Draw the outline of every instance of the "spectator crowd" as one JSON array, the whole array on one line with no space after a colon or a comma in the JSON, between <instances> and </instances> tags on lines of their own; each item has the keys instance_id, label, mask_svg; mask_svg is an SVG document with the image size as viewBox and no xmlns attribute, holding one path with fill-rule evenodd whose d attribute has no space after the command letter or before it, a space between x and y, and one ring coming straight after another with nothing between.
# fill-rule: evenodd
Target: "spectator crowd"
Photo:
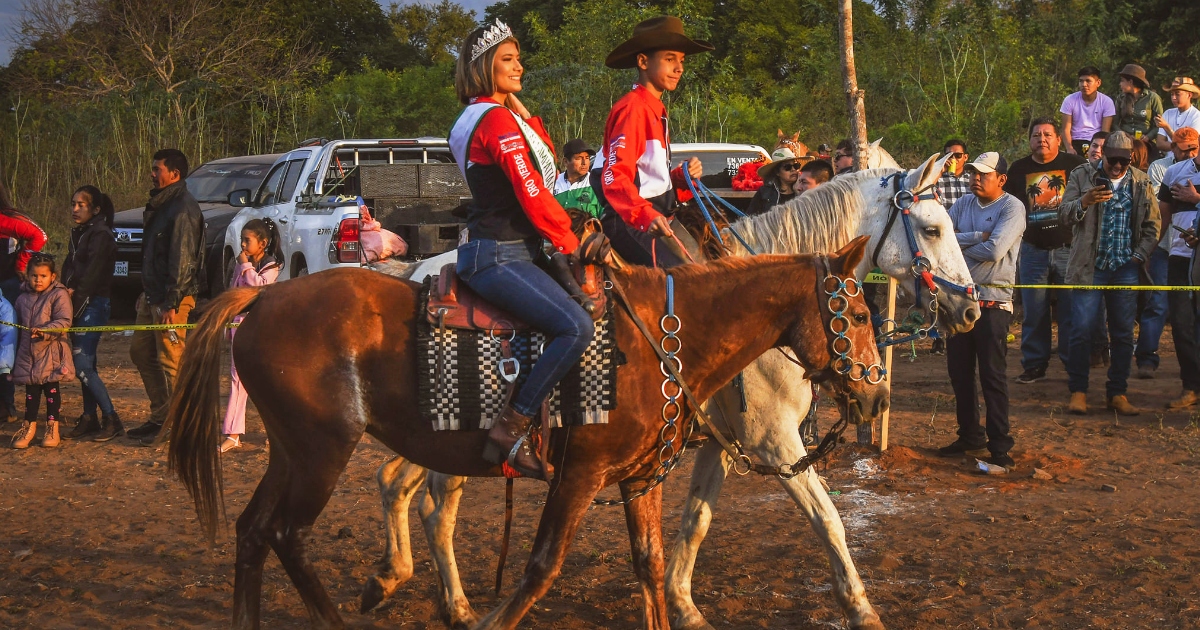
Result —
<instances>
[{"instance_id":1,"label":"spectator crowd","mask_svg":"<svg viewBox=\"0 0 1200 630\"><path fill-rule=\"evenodd\" d=\"M1159 341L1169 322L1181 370L1182 394L1164 406L1178 411L1200 404L1200 302L1192 292L1120 289L1137 285L1194 286L1200 277L1196 253L1200 174L1200 113L1194 105L1200 90L1191 77L1177 77L1162 90L1170 96L1169 110L1139 65L1128 64L1118 73L1116 98L1102 93L1103 73L1090 65L1077 71L1078 90L1061 101L1060 118L1035 117L1028 127L1028 155L1010 163L995 150L972 157L965 141L953 138L942 145L945 169L937 184L937 196L950 216L957 240L979 289L981 315L973 330L934 348L945 353L957 407L958 440L940 450L947 457L987 450L990 463L1011 467L1006 341L1019 294L1021 371L1014 383L1024 385L1043 380L1056 356L1067 374L1066 409L1073 414L1088 414L1091 368L1106 368L1103 403L1107 410L1127 417L1141 413L1127 395L1130 377L1154 379L1160 364ZM125 434L142 444L154 444L163 428L170 391L186 341L186 328L135 331L130 352L149 398L150 418L127 433L96 368L100 332L64 333L71 326L102 326L108 322L115 251L112 202L97 186L80 186L71 199L72 232L62 269L42 250L47 236L29 217L16 210L0 182L0 237L11 245L0 249L0 323L0 340L0 411L16 422L15 385L25 385L24 420L11 445L24 449L37 441L41 398L47 403L41 445L53 448L63 439L110 440ZM137 324L185 324L199 292L204 219L184 180L189 162L177 149L156 152L151 167L152 190L144 212L143 291L137 302ZM749 213L764 212L854 168L851 142L815 152L783 134L769 161L756 168L762 184L749 204ZM578 138L563 145L563 167L552 192L562 205L601 218L602 207L589 176L597 151ZM271 283L279 273L279 231L268 221L255 221L244 228L233 286ZM235 371L222 451L238 447L244 428L245 393ZM71 428L60 430L61 380L76 377L83 391L82 412ZM978 392L985 400L981 419Z\"/></svg>"}]
</instances>

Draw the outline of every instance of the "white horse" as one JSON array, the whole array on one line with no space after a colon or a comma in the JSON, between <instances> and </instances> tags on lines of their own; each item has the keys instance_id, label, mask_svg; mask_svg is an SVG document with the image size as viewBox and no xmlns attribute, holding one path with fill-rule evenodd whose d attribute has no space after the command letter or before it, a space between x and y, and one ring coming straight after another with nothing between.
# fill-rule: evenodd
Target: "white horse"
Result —
<instances>
[{"instance_id":1,"label":"white horse","mask_svg":"<svg viewBox=\"0 0 1200 630\"><path fill-rule=\"evenodd\" d=\"M882 169L844 175L762 215L740 220L731 226L759 253L797 253L835 250L858 235L871 235L870 252L878 245L877 267L896 279L913 280L910 271L913 255L899 220L879 246L892 206L893 185L887 178L899 169ZM778 353L766 353L744 372L744 389L748 410L740 412L740 394L728 386L706 404L709 411L758 463L774 466L796 463L806 452L797 428L811 404L811 388L802 370ZM713 439L698 450L680 532L674 545L666 574L673 629L710 628L691 599L691 576L696 554L711 521L713 509L732 460ZM780 482L810 521L826 550L833 568L834 594L854 629L884 627L869 602L846 545L844 528L836 510L813 468ZM380 467L378 475L388 536L378 575L369 578L363 591L362 610L370 610L413 574L407 510L427 471L398 457ZM477 619L461 587L452 549L453 526L465 478L429 472L426 496L418 508L438 572L441 594L440 609L453 628L470 627ZM971 286L971 279L947 214L937 201L925 198L911 206L910 217L917 242L938 275L958 285ZM942 289L936 297L944 326L954 333L970 330L979 313L976 301L965 295ZM945 163L933 157L904 176L907 189L921 190L936 183ZM724 234L735 255L750 255L729 233ZM865 259L857 274L861 277L873 264Z\"/></svg>"}]
</instances>

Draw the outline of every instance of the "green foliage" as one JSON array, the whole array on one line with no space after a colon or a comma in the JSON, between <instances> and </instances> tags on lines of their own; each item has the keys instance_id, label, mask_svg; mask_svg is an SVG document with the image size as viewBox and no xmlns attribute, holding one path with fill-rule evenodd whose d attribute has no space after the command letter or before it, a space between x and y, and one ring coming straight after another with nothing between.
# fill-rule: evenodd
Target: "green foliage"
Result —
<instances>
[{"instance_id":1,"label":"green foliage","mask_svg":"<svg viewBox=\"0 0 1200 630\"><path fill-rule=\"evenodd\" d=\"M402 5L392 3L389 8L388 18L398 41L406 44L419 52L420 62L426 65L452 63L461 42L476 26L474 13L446 0L442 0L437 5L428 5L417 3Z\"/></svg>"},{"instance_id":2,"label":"green foliage","mask_svg":"<svg viewBox=\"0 0 1200 630\"><path fill-rule=\"evenodd\" d=\"M307 97L304 118L312 123L304 135L332 138L387 138L429 136L445 136L456 117L460 108L452 86L453 61L446 61L436 66L414 66L402 71L389 71L369 68L357 74L340 76L321 88L311 91Z\"/></svg>"}]
</instances>

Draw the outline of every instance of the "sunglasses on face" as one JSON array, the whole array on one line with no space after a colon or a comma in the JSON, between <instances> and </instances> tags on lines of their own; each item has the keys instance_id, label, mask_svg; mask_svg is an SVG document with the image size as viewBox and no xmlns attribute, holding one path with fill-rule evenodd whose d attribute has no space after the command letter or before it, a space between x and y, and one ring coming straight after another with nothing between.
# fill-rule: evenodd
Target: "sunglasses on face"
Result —
<instances>
[{"instance_id":1,"label":"sunglasses on face","mask_svg":"<svg viewBox=\"0 0 1200 630\"><path fill-rule=\"evenodd\" d=\"M952 159L962 159L966 157L966 154L963 152L954 152L949 154Z\"/></svg>"},{"instance_id":2,"label":"sunglasses on face","mask_svg":"<svg viewBox=\"0 0 1200 630\"><path fill-rule=\"evenodd\" d=\"M788 172L798 170L799 167L794 163L789 163L781 166L780 169L781 171Z\"/></svg>"},{"instance_id":3,"label":"sunglasses on face","mask_svg":"<svg viewBox=\"0 0 1200 630\"><path fill-rule=\"evenodd\" d=\"M1114 157L1105 157L1106 160L1110 165L1123 167L1128 165L1130 162L1130 158Z\"/></svg>"}]
</instances>

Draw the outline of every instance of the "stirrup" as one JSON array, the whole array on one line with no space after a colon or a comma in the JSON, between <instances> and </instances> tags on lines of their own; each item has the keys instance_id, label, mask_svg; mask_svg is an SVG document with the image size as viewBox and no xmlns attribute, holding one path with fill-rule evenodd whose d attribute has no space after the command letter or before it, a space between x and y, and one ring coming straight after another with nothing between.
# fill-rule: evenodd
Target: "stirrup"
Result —
<instances>
[{"instance_id":1,"label":"stirrup","mask_svg":"<svg viewBox=\"0 0 1200 630\"><path fill-rule=\"evenodd\" d=\"M506 459L507 464L525 477L544 481L548 481L545 462L538 459L537 454L530 450L530 456L541 466L541 470L534 470L518 465L517 458L522 448L529 440L529 436L527 432L519 437L512 448L509 452Z\"/></svg>"}]
</instances>

